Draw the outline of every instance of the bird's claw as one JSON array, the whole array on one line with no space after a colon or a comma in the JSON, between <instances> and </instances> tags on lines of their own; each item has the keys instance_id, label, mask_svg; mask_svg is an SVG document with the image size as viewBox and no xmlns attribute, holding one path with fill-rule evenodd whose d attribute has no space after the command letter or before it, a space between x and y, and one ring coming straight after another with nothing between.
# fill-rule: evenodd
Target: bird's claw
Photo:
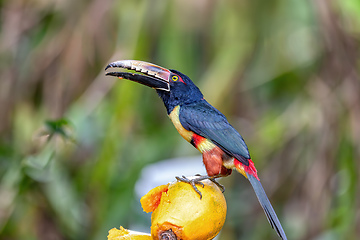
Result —
<instances>
[{"instance_id":1,"label":"bird's claw","mask_svg":"<svg viewBox=\"0 0 360 240\"><path fill-rule=\"evenodd\" d=\"M207 178L214 183L221 189L222 193L226 192L225 191L225 187L223 185L216 181L216 177L217 178L221 177L221 175L217 175L215 176Z\"/></svg>"},{"instance_id":2,"label":"bird's claw","mask_svg":"<svg viewBox=\"0 0 360 240\"><path fill-rule=\"evenodd\" d=\"M188 179L188 178L184 176L180 177L175 177L177 180L182 182L189 183L198 194L199 194L201 200L202 198L202 194L196 186L196 184L200 184L203 188L204 186L204 185L201 181L208 179L209 180L216 184L221 190L223 192L225 191L225 187L216 181L216 178L221 177L221 175L211 176L206 176L208 175L203 176L199 174L196 174L197 178L192 179Z\"/></svg>"},{"instance_id":3,"label":"bird's claw","mask_svg":"<svg viewBox=\"0 0 360 240\"><path fill-rule=\"evenodd\" d=\"M176 177L178 176L174 177L179 181L187 183L189 183L195 191L199 194L200 198L201 199L202 199L202 195L200 191L198 189L195 184L200 184L203 188L204 186L204 185L201 181L203 180L201 179L202 180L194 179L189 179L184 176L180 177Z\"/></svg>"}]
</instances>

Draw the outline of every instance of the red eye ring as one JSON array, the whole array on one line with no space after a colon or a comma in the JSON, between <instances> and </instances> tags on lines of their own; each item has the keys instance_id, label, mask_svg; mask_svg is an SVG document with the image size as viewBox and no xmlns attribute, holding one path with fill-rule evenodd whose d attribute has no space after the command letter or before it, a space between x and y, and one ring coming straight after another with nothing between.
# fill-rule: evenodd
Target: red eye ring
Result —
<instances>
[{"instance_id":1,"label":"red eye ring","mask_svg":"<svg viewBox=\"0 0 360 240\"><path fill-rule=\"evenodd\" d=\"M186 84L180 76L176 74L174 74L171 76L171 80L174 82L180 81L181 82L185 84L186 86Z\"/></svg>"}]
</instances>

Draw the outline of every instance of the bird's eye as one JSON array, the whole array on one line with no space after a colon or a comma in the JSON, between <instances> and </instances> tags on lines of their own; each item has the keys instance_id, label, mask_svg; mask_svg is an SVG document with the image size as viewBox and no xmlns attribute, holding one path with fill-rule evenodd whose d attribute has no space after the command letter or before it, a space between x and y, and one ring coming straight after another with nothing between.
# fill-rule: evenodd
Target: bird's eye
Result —
<instances>
[{"instance_id":1,"label":"bird's eye","mask_svg":"<svg viewBox=\"0 0 360 240\"><path fill-rule=\"evenodd\" d=\"M173 77L172 75L172 80L175 81L179 80L178 79L178 76L174 75Z\"/></svg>"}]
</instances>

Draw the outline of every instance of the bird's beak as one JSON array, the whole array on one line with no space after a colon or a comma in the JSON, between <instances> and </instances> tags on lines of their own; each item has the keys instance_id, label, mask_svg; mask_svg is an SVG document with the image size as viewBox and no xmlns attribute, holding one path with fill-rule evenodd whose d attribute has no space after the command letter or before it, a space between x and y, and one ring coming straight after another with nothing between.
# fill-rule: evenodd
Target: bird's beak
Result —
<instances>
[{"instance_id":1,"label":"bird's beak","mask_svg":"<svg viewBox=\"0 0 360 240\"><path fill-rule=\"evenodd\" d=\"M105 69L106 70L110 68L121 68L131 70L142 73L143 74L139 74L127 72L107 72L106 75L109 76L115 76L121 79L126 79L137 82L139 83L159 90L170 91L169 79L171 74L170 70L164 68L150 63L141 61L133 60L120 60L122 61L117 61L109 64Z\"/></svg>"}]
</instances>

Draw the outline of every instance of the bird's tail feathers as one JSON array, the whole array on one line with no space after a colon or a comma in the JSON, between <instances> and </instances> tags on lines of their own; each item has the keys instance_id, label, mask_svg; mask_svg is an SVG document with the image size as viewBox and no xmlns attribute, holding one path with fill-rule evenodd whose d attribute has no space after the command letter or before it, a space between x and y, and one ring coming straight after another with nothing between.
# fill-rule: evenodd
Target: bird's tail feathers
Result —
<instances>
[{"instance_id":1,"label":"bird's tail feathers","mask_svg":"<svg viewBox=\"0 0 360 240\"><path fill-rule=\"evenodd\" d=\"M272 228L276 230L277 234L284 240L287 240L287 238L279 220L267 196L261 184L261 183L254 175L246 173L247 177L251 184L262 207Z\"/></svg>"}]
</instances>

